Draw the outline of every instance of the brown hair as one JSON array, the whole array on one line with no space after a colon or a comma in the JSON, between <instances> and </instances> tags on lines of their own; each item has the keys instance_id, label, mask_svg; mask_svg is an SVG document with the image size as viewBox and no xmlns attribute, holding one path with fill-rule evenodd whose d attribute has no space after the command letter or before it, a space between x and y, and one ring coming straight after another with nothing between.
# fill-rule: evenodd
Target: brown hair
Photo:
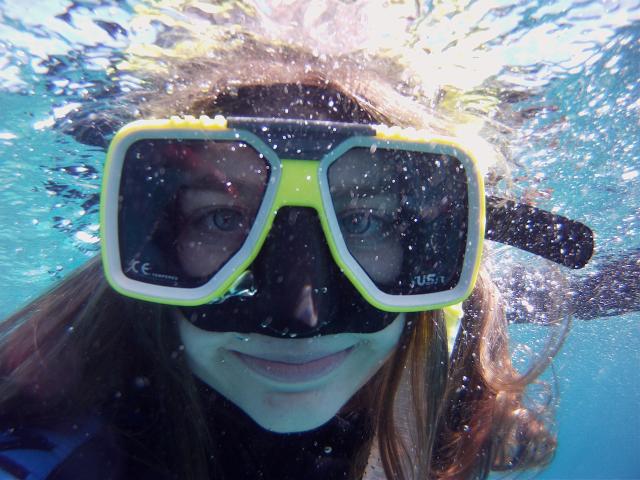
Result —
<instances>
[{"instance_id":1,"label":"brown hair","mask_svg":"<svg viewBox=\"0 0 640 480\"><path fill-rule=\"evenodd\" d=\"M510 367L503 317L483 276L465 307L465 316L450 364L447 357L446 336L440 312L427 312L410 316L400 346L380 372L357 395L356 400L371 412L382 464L388 478L484 478L491 469L516 469L542 465L549 461L556 446L542 412L527 408L523 403L525 384ZM0 413L16 425L49 421L59 416L80 415L128 391L140 378L152 383L160 395L163 429L179 452L166 467L184 478L202 478L207 475L207 459L215 450L192 378L182 355L166 307L142 303L118 295L104 282L99 261L94 260L60 285L5 321L0 346L1 373L4 379L0 388ZM368 443L354 462L354 478L359 478L370 454ZM401 430L398 419L405 419L405 431ZM398 412L398 402L405 408Z\"/></svg>"},{"instance_id":2,"label":"brown hair","mask_svg":"<svg viewBox=\"0 0 640 480\"><path fill-rule=\"evenodd\" d=\"M357 405L369 412L376 445L366 442L353 464L353 478L361 477L373 450L378 452L387 478L485 478L491 469L506 470L542 466L552 458L556 441L549 427L551 408L533 408L526 405L525 389L542 369L521 378L511 365L505 315L491 281L482 273L472 296L465 304L461 329L449 360L442 312L426 312L409 316L401 342L392 357L346 407ZM168 308L124 298L110 289L103 276L99 259L92 261L52 290L9 318L0 328L0 414L14 422L46 421L45 415L75 415L112 401L127 393L137 381L150 383L158 394L157 416L167 443L177 450L174 456L150 458L181 478L196 479L217 473L215 431L208 428L201 400L179 345ZM170 97L154 93L160 79L149 76L146 91L135 95L142 116L165 116L169 114L213 114L225 112L262 86L276 85L303 90L308 87L338 94L345 115L360 115L356 120L447 130L447 120L434 108L417 103L406 92L410 86L397 83L386 76L394 65L382 62L366 69L352 59L327 60L287 47L264 49L255 45L229 63L212 58L197 63L171 63L172 78L181 79ZM137 432L125 432L135 442Z\"/></svg>"}]
</instances>

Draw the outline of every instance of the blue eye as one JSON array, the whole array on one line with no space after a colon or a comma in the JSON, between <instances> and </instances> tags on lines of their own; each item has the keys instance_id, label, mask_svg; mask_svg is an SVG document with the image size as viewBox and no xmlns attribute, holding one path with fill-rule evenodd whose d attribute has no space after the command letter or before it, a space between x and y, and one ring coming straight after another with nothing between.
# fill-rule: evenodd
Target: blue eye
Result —
<instances>
[{"instance_id":1,"label":"blue eye","mask_svg":"<svg viewBox=\"0 0 640 480\"><path fill-rule=\"evenodd\" d=\"M210 209L195 218L192 222L192 226L204 233L210 233L219 231L232 233L233 232L240 231L245 229L244 217L243 213L233 209L227 208Z\"/></svg>"},{"instance_id":2,"label":"blue eye","mask_svg":"<svg viewBox=\"0 0 640 480\"><path fill-rule=\"evenodd\" d=\"M369 211L357 211L344 214L339 218L340 228L345 234L354 235L371 235L381 233L386 223L384 220L374 215Z\"/></svg>"}]
</instances>

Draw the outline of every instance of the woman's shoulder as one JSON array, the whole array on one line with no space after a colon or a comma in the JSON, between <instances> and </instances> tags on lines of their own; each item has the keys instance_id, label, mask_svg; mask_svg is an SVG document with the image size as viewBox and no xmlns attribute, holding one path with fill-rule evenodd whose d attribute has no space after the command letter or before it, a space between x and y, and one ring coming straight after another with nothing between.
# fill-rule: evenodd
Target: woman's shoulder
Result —
<instances>
[{"instance_id":1,"label":"woman's shoulder","mask_svg":"<svg viewBox=\"0 0 640 480\"><path fill-rule=\"evenodd\" d=\"M64 480L82 478L89 478L101 480L120 478L122 463L117 445L109 431L98 417L86 417L69 421L52 422L48 425L9 427L4 427L0 433L0 479L41 480Z\"/></svg>"}]
</instances>

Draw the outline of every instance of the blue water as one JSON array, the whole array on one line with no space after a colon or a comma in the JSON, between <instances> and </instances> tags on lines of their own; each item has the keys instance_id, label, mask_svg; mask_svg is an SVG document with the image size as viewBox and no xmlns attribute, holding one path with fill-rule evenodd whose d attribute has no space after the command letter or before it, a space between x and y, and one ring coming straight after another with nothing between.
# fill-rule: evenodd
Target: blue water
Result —
<instances>
[{"instance_id":1,"label":"blue water","mask_svg":"<svg viewBox=\"0 0 640 480\"><path fill-rule=\"evenodd\" d=\"M425 20L418 32L434 51L450 52L454 34L469 41L484 34L483 47L472 51L484 67L496 64L484 74L472 69L452 81L467 80L475 75L486 75L486 85L508 84L532 95L513 105L514 110L540 109L544 112L517 127L510 146L520 165L513 174L520 179L515 192L525 197L535 190L537 204L588 223L596 233L598 250L592 266L575 275L586 275L611 255L622 255L640 245L640 3L632 2L539 1L535 2L470 2L466 9L439 14L443 4L433 1L424 5ZM105 29L104 22L118 22L125 30L138 2L54 1L30 2L28 12L19 0L0 1L0 261L0 318L43 291L98 252L97 201L103 155L100 149L80 145L54 127L55 122L78 104L91 101L96 91L109 82L105 67L115 62L126 44L153 36L147 32L124 34ZM640 315L628 315L576 323L553 365L561 397L558 409L559 450L553 463L538 479L640 478ZM513 325L514 341L535 344L548 333ZM464 64L465 58L458 49L451 54Z\"/></svg>"},{"instance_id":2,"label":"blue water","mask_svg":"<svg viewBox=\"0 0 640 480\"><path fill-rule=\"evenodd\" d=\"M623 318L613 318L608 321L595 321L576 325L556 362L556 367L560 377L561 403L559 411L559 447L556 460L540 478L604 478L608 479L639 478L640 474L640 416L637 409L640 396L640 386L638 368L640 361L639 341L640 335L640 318L636 315L629 315Z\"/></svg>"}]
</instances>

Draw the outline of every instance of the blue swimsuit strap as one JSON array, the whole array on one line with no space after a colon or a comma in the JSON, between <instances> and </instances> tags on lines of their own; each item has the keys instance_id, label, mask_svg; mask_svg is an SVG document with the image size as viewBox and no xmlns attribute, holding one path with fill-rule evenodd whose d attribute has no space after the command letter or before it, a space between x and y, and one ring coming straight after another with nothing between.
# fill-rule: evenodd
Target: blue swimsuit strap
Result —
<instances>
[{"instance_id":1,"label":"blue swimsuit strap","mask_svg":"<svg viewBox=\"0 0 640 480\"><path fill-rule=\"evenodd\" d=\"M0 480L44 480L78 448L93 437L100 429L100 422L95 418L88 418L63 428L50 430L34 428L29 428L0 432Z\"/></svg>"}]
</instances>

